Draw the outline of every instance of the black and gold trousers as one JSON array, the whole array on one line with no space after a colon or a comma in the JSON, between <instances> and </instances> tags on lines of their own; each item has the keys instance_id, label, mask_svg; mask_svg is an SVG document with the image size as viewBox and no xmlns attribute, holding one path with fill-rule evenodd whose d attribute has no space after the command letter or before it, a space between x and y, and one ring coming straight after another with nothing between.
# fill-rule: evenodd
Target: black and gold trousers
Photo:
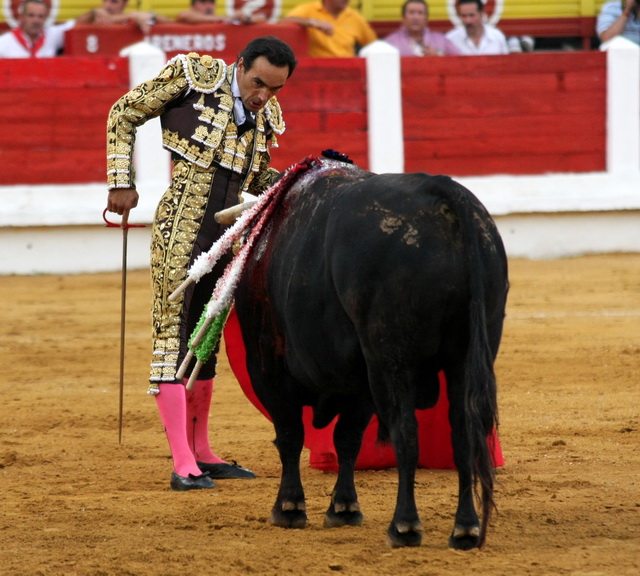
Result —
<instances>
[{"instance_id":1,"label":"black and gold trousers","mask_svg":"<svg viewBox=\"0 0 640 576\"><path fill-rule=\"evenodd\" d=\"M176 383L176 373L187 353L189 339L206 305L210 299L216 282L231 258L230 254L222 258L210 273L206 275L197 283L190 284L181 296L170 303L168 298L184 280L192 263L201 253L209 250L214 242L224 233L224 227L215 222L214 216L216 212L239 203L240 189L244 176L219 167L204 169L184 160L174 160L172 182L157 206L152 229L151 253L152 320L153 349L150 374L150 394L158 394L158 385L162 383ZM217 354L213 354L200 371L199 379L214 378ZM189 366L185 376L188 377L193 366Z\"/></svg>"}]
</instances>

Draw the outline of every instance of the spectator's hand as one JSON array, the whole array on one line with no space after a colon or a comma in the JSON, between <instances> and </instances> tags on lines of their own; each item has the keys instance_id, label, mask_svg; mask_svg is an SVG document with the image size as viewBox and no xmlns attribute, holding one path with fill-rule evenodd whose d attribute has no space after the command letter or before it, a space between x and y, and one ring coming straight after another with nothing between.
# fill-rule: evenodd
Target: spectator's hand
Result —
<instances>
[{"instance_id":1,"label":"spectator's hand","mask_svg":"<svg viewBox=\"0 0 640 576\"><path fill-rule=\"evenodd\" d=\"M629 10L633 12L637 5L636 0L625 0L625 9Z\"/></svg>"},{"instance_id":2,"label":"spectator's hand","mask_svg":"<svg viewBox=\"0 0 640 576\"><path fill-rule=\"evenodd\" d=\"M152 27L156 22L156 15L151 12L135 11L137 12L128 12L127 14L130 18L143 33L144 34L150 33Z\"/></svg>"},{"instance_id":3,"label":"spectator's hand","mask_svg":"<svg viewBox=\"0 0 640 576\"><path fill-rule=\"evenodd\" d=\"M433 47L428 45L426 45L424 49L424 52L425 56L432 56L443 55L440 51Z\"/></svg>"},{"instance_id":4,"label":"spectator's hand","mask_svg":"<svg viewBox=\"0 0 640 576\"><path fill-rule=\"evenodd\" d=\"M245 13L241 10L236 12L231 20L231 23L246 25L261 23L265 23L267 17L262 14L254 13Z\"/></svg>"}]
</instances>

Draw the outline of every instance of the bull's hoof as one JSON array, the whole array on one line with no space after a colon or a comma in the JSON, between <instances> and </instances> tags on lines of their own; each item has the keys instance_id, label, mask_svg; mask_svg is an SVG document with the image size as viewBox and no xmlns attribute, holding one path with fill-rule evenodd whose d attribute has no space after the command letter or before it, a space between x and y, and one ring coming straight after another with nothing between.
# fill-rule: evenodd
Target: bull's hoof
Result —
<instances>
[{"instance_id":1,"label":"bull's hoof","mask_svg":"<svg viewBox=\"0 0 640 576\"><path fill-rule=\"evenodd\" d=\"M361 526L363 522L363 516L360 510L358 502L355 502L348 506L332 503L325 514L324 523L324 528L333 528L347 525L354 526Z\"/></svg>"},{"instance_id":2,"label":"bull's hoof","mask_svg":"<svg viewBox=\"0 0 640 576\"><path fill-rule=\"evenodd\" d=\"M473 549L478 548L480 544L480 528L478 525L467 527L459 525L455 525L452 533L449 539L449 547L458 550L467 551Z\"/></svg>"},{"instance_id":3,"label":"bull's hoof","mask_svg":"<svg viewBox=\"0 0 640 576\"><path fill-rule=\"evenodd\" d=\"M299 503L285 502L280 505L276 504L272 509L271 514L269 519L269 523L274 526L285 528L301 529L306 527L307 523L306 507L304 502Z\"/></svg>"},{"instance_id":4,"label":"bull's hoof","mask_svg":"<svg viewBox=\"0 0 640 576\"><path fill-rule=\"evenodd\" d=\"M387 532L387 545L393 548L406 547L415 547L420 546L422 539L422 525L419 521L412 524L403 523L401 524L391 524Z\"/></svg>"}]
</instances>

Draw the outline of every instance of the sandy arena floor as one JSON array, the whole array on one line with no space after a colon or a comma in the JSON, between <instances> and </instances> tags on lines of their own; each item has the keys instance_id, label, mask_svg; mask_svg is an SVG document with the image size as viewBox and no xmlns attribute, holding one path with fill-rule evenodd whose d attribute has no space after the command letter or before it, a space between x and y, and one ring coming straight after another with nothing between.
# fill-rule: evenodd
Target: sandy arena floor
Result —
<instances>
[{"instance_id":1,"label":"sandy arena floor","mask_svg":"<svg viewBox=\"0 0 640 576\"><path fill-rule=\"evenodd\" d=\"M303 466L310 525L305 531L286 531L265 524L279 484L279 465L270 424L244 398L223 356L212 409L211 435L220 456L236 459L258 473L254 481L219 481L213 491L176 493L169 489L171 462L154 401L145 394L149 346L148 273L137 271L129 274L126 374L123 445L118 445L118 395L120 296L120 274L0 278L3 308L0 338L3 372L0 435L0 477L2 481L0 575L178 575L195 574L322 575L326 574L443 576L451 574L505 576L638 576L640 565L640 254L586 257L548 262L511 260L512 283L503 343L497 366L501 420L500 434L507 465L499 470L498 506L484 550L464 553L447 549L447 537L452 527L457 481L453 471L418 470L417 497L425 532L421 548L391 550L383 544L395 501L396 470L357 472L357 485L366 523L360 528L322 529L334 475Z\"/></svg>"}]
</instances>

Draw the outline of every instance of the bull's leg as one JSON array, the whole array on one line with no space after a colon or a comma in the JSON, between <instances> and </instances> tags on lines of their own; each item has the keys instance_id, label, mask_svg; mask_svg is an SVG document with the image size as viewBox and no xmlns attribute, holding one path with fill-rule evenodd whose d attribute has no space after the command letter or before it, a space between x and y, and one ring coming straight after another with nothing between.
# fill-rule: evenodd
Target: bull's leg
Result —
<instances>
[{"instance_id":1,"label":"bull's leg","mask_svg":"<svg viewBox=\"0 0 640 576\"><path fill-rule=\"evenodd\" d=\"M305 497L300 474L300 457L303 446L304 432L302 421L302 411L300 407L295 415L289 414L285 419L287 425L282 425L279 416L274 415L274 423L276 431L276 444L282 465L282 475L278 494L269 519L269 523L275 526L287 528L305 528L307 521Z\"/></svg>"},{"instance_id":2,"label":"bull's leg","mask_svg":"<svg viewBox=\"0 0 640 576\"><path fill-rule=\"evenodd\" d=\"M419 517L415 501L415 473L418 461L417 423L412 405L401 410L401 416L390 423L389 430L396 455L398 474L398 490L396 507L392 521L387 531L387 544L392 547L417 546L421 544L423 529Z\"/></svg>"},{"instance_id":3,"label":"bull's leg","mask_svg":"<svg viewBox=\"0 0 640 576\"><path fill-rule=\"evenodd\" d=\"M457 386L463 376L453 371L447 371L447 387L450 405L449 417L452 428L452 444L455 464L458 471L458 502L453 531L449 539L449 547L460 550L470 550L479 546L480 540L480 525L474 502L473 479L473 463L466 428L465 412L461 389L462 385Z\"/></svg>"},{"instance_id":4,"label":"bull's leg","mask_svg":"<svg viewBox=\"0 0 640 576\"><path fill-rule=\"evenodd\" d=\"M371 418L371 411L355 406L341 414L334 430L334 444L338 458L339 468L337 480L332 493L329 507L325 515L324 527L335 527L347 525L358 526L362 524L363 518L357 497L354 479L355 464L360 450L364 431Z\"/></svg>"}]
</instances>

